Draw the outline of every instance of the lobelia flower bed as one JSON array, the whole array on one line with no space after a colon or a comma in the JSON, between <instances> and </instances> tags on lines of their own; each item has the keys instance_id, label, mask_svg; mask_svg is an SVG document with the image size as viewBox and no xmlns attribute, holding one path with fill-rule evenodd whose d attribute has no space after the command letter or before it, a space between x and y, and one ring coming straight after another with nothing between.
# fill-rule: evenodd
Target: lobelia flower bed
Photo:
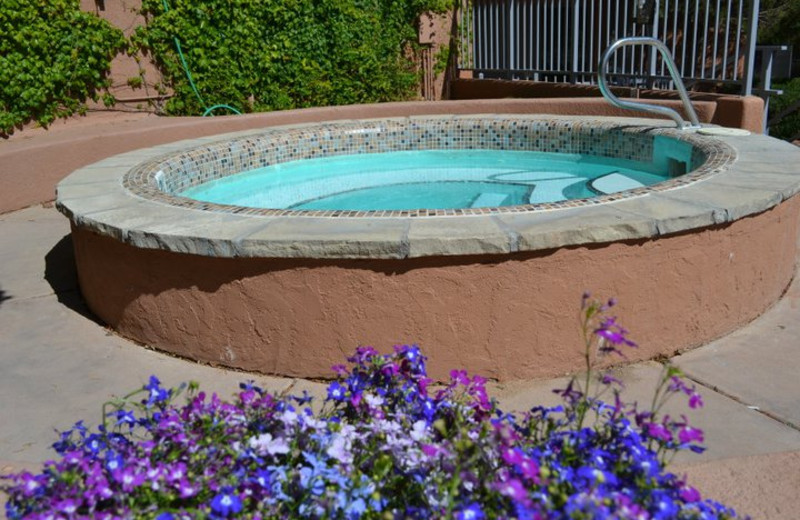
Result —
<instances>
[{"instance_id":1,"label":"lobelia flower bed","mask_svg":"<svg viewBox=\"0 0 800 520\"><path fill-rule=\"evenodd\" d=\"M702 406L702 399L673 366L665 368L649 410L622 402L619 382L609 375L595 375L596 359L635 345L607 311L615 302L601 304L584 296L582 325L587 373L557 392L564 402L558 407L536 407L520 415L504 414L487 395L484 378L453 370L449 383L434 389L425 373L425 358L417 346L397 346L392 354L382 356L370 347L359 348L346 366L337 366L321 412L312 412L310 396L275 396L248 382L231 402L204 393L194 384L166 390L154 376L142 389L104 407L104 423L92 432L79 422L54 444L60 460L47 462L40 474L22 473L5 477L8 519L124 518L169 519L196 518L340 518L348 519L507 518L531 519L574 518L689 519L736 518L735 511L702 496L685 481L665 470L666 461L678 450L702 451L703 434L685 420L658 414L668 397L685 394L690 407Z\"/></svg>"}]
</instances>

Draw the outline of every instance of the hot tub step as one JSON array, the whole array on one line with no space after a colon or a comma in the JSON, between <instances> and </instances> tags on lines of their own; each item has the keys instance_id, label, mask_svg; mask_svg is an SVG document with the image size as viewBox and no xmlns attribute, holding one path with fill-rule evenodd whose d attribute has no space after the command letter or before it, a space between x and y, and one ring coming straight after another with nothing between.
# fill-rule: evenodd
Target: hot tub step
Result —
<instances>
[{"instance_id":1,"label":"hot tub step","mask_svg":"<svg viewBox=\"0 0 800 520\"><path fill-rule=\"evenodd\" d=\"M503 205L504 202L509 195L502 193L490 193L484 192L479 195L472 203L470 207L472 208L489 207L495 207Z\"/></svg>"},{"instance_id":2,"label":"hot tub step","mask_svg":"<svg viewBox=\"0 0 800 520\"><path fill-rule=\"evenodd\" d=\"M627 190L643 187L645 185L638 181L620 173L615 172L595 179L591 181L591 187L596 191L602 194L611 194Z\"/></svg>"}]
</instances>

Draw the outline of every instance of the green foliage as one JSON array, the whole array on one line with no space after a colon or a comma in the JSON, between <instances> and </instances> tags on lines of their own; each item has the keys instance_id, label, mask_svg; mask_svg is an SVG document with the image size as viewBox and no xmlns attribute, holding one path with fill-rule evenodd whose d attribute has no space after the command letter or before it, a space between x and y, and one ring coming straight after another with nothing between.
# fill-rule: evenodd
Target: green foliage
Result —
<instances>
[{"instance_id":1,"label":"green foliage","mask_svg":"<svg viewBox=\"0 0 800 520\"><path fill-rule=\"evenodd\" d=\"M451 50L450 45L443 45L437 52L434 57L434 62L433 71L436 76L446 71L450 60Z\"/></svg>"},{"instance_id":2,"label":"green foliage","mask_svg":"<svg viewBox=\"0 0 800 520\"><path fill-rule=\"evenodd\" d=\"M786 109L800 102L800 77L784 83L773 84L774 88L783 90L783 95L779 96L772 96L770 102L770 117L780 114ZM770 126L770 135L782 139L795 139L800 138L800 106L797 106L795 110L781 118L781 120Z\"/></svg>"},{"instance_id":3,"label":"green foliage","mask_svg":"<svg viewBox=\"0 0 800 520\"><path fill-rule=\"evenodd\" d=\"M96 90L107 85L106 75L109 69L111 58L126 44L122 32L95 16L79 11L79 0L3 0L0 4L0 136L13 133L14 128L33 119L45 127L58 117L65 117L85 109L84 103L88 98L97 99Z\"/></svg>"},{"instance_id":4,"label":"green foliage","mask_svg":"<svg viewBox=\"0 0 800 520\"><path fill-rule=\"evenodd\" d=\"M417 16L425 10L443 10L453 0L173 0L165 10L164 0L144 0L142 8L149 22L134 35L133 42L153 55L164 73L165 81L176 92L165 108L169 114L199 114L207 106L224 103L246 111L262 111L328 105L338 105L407 99L414 96L419 81L412 58ZM202 101L193 91L176 49L178 39Z\"/></svg>"},{"instance_id":5,"label":"green foliage","mask_svg":"<svg viewBox=\"0 0 800 520\"><path fill-rule=\"evenodd\" d=\"M800 49L800 0L763 0L760 4L759 27L758 41L762 44L789 44L794 45L795 53Z\"/></svg>"}]
</instances>

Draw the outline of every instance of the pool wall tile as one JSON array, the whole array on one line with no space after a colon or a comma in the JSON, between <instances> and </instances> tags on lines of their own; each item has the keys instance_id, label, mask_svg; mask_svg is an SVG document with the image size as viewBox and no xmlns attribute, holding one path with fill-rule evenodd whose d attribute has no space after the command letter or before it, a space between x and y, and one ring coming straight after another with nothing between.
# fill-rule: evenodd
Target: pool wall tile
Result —
<instances>
[{"instance_id":1,"label":"pool wall tile","mask_svg":"<svg viewBox=\"0 0 800 520\"><path fill-rule=\"evenodd\" d=\"M613 122L592 119L574 120L534 118L517 115L499 115L494 117L478 116L416 117L358 121L345 121L267 129L257 133L216 142L205 142L200 146L154 158L133 166L132 158L116 159L131 161L132 169L123 177L123 186L137 196L175 206L216 212L258 215L301 215L317 217L419 217L513 213L587 206L677 188L722 171L737 156L732 149L719 141L698 138L693 134L666 128L623 126ZM661 136L691 145L689 173L660 184L615 194L586 199L493 208L472 208L460 210L372 211L327 211L250 208L205 202L179 196L184 190L213 180L279 163L329 156L416 150L459 149L516 150L588 155L644 163L653 162L656 136Z\"/></svg>"}]
</instances>

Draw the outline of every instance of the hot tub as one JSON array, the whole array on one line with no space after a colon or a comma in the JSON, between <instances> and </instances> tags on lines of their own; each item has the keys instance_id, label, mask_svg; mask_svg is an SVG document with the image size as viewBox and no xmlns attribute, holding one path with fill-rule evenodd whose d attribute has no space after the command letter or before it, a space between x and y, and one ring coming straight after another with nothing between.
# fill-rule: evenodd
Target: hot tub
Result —
<instances>
[{"instance_id":1,"label":"hot tub","mask_svg":"<svg viewBox=\"0 0 800 520\"><path fill-rule=\"evenodd\" d=\"M387 349L398 343L419 343L429 357L430 372L437 378L456 365L499 380L551 376L582 368L577 312L583 291L620 299L620 317L641 346L630 359L647 359L703 344L752 320L781 295L794 274L800 185L800 150L764 136L710 137L677 131L652 120L515 115L416 116L412 117L318 123L248 131L181 142L120 155L79 170L59 184L57 207L71 219L81 290L92 311L126 337L187 358L252 371L290 376L321 377L358 344ZM466 207L385 209L254 207L199 200L183 196L195 187L256 168L335 155L450 149L543 152L597 158L618 166L636 164L661 172L667 180L649 186L611 182L592 196L498 206L470 203Z\"/></svg>"}]
</instances>

